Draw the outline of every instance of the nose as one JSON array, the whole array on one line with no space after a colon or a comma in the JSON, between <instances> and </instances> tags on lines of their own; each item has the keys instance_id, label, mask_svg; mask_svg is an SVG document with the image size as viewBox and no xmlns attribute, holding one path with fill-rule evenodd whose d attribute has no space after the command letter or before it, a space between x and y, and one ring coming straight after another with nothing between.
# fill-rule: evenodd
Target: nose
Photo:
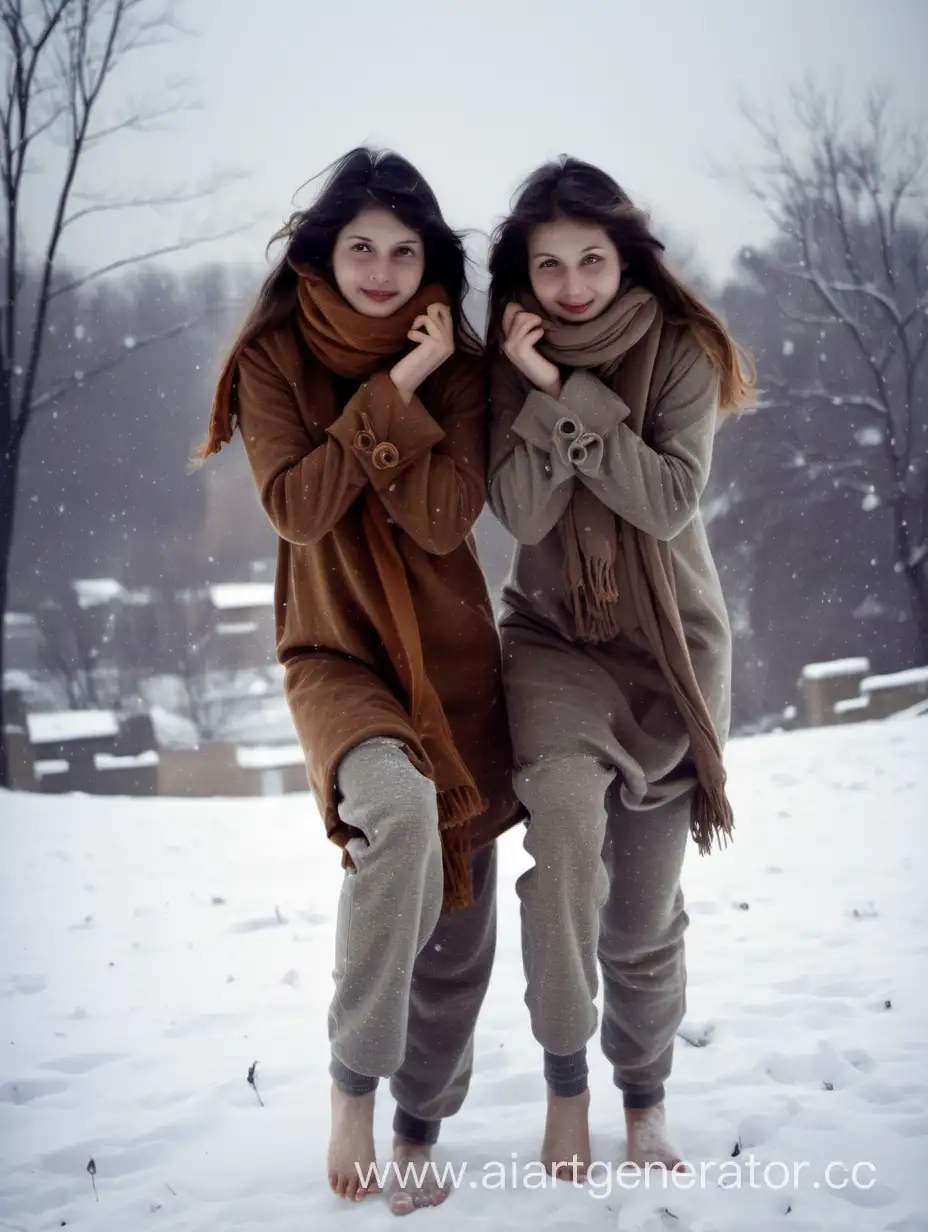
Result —
<instances>
[{"instance_id":1,"label":"nose","mask_svg":"<svg viewBox=\"0 0 928 1232\"><path fill-rule=\"evenodd\" d=\"M389 272L385 264L378 264L372 272L372 278L373 282L379 285L388 282L389 278Z\"/></svg>"},{"instance_id":2,"label":"nose","mask_svg":"<svg viewBox=\"0 0 928 1232\"><path fill-rule=\"evenodd\" d=\"M576 270L568 270L566 276L564 288L564 293L565 297L571 299L580 298L583 292L582 280L580 271Z\"/></svg>"}]
</instances>

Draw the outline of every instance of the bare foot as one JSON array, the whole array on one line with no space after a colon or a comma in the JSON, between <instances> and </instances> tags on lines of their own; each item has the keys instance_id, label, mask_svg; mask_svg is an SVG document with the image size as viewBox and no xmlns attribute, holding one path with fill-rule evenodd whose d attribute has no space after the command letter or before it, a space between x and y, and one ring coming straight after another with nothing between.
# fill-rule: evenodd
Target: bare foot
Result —
<instances>
[{"instance_id":1,"label":"bare foot","mask_svg":"<svg viewBox=\"0 0 928 1232\"><path fill-rule=\"evenodd\" d=\"M385 1194L391 1213L395 1215L406 1215L420 1208L436 1206L444 1202L448 1196L448 1190L440 1184L436 1169L431 1163L431 1149L428 1145L409 1141L397 1136L394 1140L393 1166L385 1186Z\"/></svg>"},{"instance_id":2,"label":"bare foot","mask_svg":"<svg viewBox=\"0 0 928 1232\"><path fill-rule=\"evenodd\" d=\"M548 1088L546 1125L542 1147L542 1162L547 1171L553 1176L577 1182L586 1175L591 1159L591 1149L589 1131L589 1116L590 1094L588 1089L580 1095L568 1097L557 1096Z\"/></svg>"},{"instance_id":3,"label":"bare foot","mask_svg":"<svg viewBox=\"0 0 928 1232\"><path fill-rule=\"evenodd\" d=\"M664 1104L660 1103L644 1109L625 1108L627 1139L627 1162L644 1169L647 1165L666 1168L671 1171L688 1167L667 1134Z\"/></svg>"},{"instance_id":4,"label":"bare foot","mask_svg":"<svg viewBox=\"0 0 928 1232\"><path fill-rule=\"evenodd\" d=\"M347 1095L333 1083L331 1094L331 1129L328 1153L328 1175L331 1188L340 1197L359 1202L368 1194L379 1192L376 1176L372 1174L376 1166L376 1159L373 1135L374 1093L361 1096Z\"/></svg>"}]
</instances>

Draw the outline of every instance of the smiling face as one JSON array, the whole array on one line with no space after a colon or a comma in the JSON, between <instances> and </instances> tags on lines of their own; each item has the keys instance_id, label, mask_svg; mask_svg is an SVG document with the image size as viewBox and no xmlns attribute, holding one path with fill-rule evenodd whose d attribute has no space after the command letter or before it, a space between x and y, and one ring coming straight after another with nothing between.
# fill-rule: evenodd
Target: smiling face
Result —
<instances>
[{"instance_id":1,"label":"smiling face","mask_svg":"<svg viewBox=\"0 0 928 1232\"><path fill-rule=\"evenodd\" d=\"M338 235L332 255L333 274L338 288L345 300L356 310L366 316L382 318L389 317L409 301L419 288L424 273L425 257L423 239L388 210L372 206L361 211Z\"/></svg>"},{"instance_id":2,"label":"smiling face","mask_svg":"<svg viewBox=\"0 0 928 1232\"><path fill-rule=\"evenodd\" d=\"M535 296L549 316L567 322L593 320L607 308L618 292L621 276L621 263L619 253L606 232L600 226L562 219L535 226L529 241L529 270L531 285Z\"/></svg>"}]
</instances>

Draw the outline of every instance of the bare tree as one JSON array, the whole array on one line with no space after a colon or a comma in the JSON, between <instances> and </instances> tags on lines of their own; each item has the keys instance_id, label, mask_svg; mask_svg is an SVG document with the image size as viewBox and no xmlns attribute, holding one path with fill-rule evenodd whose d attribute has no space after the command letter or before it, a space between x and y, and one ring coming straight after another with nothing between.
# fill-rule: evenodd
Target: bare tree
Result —
<instances>
[{"instance_id":1,"label":"bare tree","mask_svg":"<svg viewBox=\"0 0 928 1232\"><path fill-rule=\"evenodd\" d=\"M860 119L851 121L840 97L808 84L792 92L788 123L745 107L746 115L761 142L763 160L740 171L742 181L775 223L779 240L765 254L748 254L748 264L773 295L794 336L813 340L805 364L787 363L764 373L765 394L757 409L818 415L845 414L849 430L863 418L881 464L877 468L863 458L810 458L834 485L858 487L866 499L892 509L896 570L904 577L923 656L928 661L928 268L928 212L925 195L928 166L928 133L894 119L886 91L870 94ZM783 354L792 355L793 342L786 341Z\"/></svg>"},{"instance_id":2,"label":"bare tree","mask_svg":"<svg viewBox=\"0 0 928 1232\"><path fill-rule=\"evenodd\" d=\"M87 613L81 606L72 588L68 587L54 600L46 600L40 605L36 614L37 625L42 637L42 659L47 670L64 688L71 709L99 708L102 704L98 672L101 654L101 643L109 630L93 630ZM112 619L112 613L108 612L109 623Z\"/></svg>"},{"instance_id":3,"label":"bare tree","mask_svg":"<svg viewBox=\"0 0 928 1232\"><path fill-rule=\"evenodd\" d=\"M10 564L22 445L34 415L43 408L57 406L72 388L110 369L141 350L182 332L191 323L184 321L132 343L90 370L54 379L46 373L42 354L51 310L89 284L137 262L153 259L221 236L198 236L148 251L112 259L99 268L71 275L64 268L60 249L70 227L89 216L185 201L215 190L216 184L187 194L113 200L79 187L87 157L110 139L128 131L143 132L183 104L179 101L155 108L139 106L113 120L102 112L110 83L133 54L158 43L176 28L162 0L0 0L0 53L3 76L0 86L0 357L0 682L3 665L2 621L8 605ZM36 269L27 257L23 229L27 214L26 189L30 174L43 167L42 151L50 152L56 142L62 154L60 179L53 196L50 222L40 240ZM0 786L8 781L0 701Z\"/></svg>"},{"instance_id":4,"label":"bare tree","mask_svg":"<svg viewBox=\"0 0 928 1232\"><path fill-rule=\"evenodd\" d=\"M163 591L158 604L158 626L155 636L155 652L162 675L159 684L170 681L172 698L163 698L168 709L174 708L194 726L204 743L222 739L236 722L245 719L262 701L280 692L272 669L262 665L229 667L217 643L221 638L207 594L201 590ZM141 691L153 698L151 681L142 683ZM148 659L154 657L149 646Z\"/></svg>"}]
</instances>

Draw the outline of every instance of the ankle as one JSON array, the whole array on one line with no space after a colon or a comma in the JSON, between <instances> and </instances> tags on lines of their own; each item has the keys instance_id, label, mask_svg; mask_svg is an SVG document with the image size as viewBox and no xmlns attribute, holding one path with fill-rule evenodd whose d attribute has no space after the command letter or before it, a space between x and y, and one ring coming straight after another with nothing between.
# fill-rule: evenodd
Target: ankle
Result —
<instances>
[{"instance_id":1,"label":"ankle","mask_svg":"<svg viewBox=\"0 0 928 1232\"><path fill-rule=\"evenodd\" d=\"M588 1067L586 1046L569 1054L558 1054L545 1050L543 1056L543 1072L549 1090L559 1097L566 1098L582 1095L588 1089Z\"/></svg>"}]
</instances>

